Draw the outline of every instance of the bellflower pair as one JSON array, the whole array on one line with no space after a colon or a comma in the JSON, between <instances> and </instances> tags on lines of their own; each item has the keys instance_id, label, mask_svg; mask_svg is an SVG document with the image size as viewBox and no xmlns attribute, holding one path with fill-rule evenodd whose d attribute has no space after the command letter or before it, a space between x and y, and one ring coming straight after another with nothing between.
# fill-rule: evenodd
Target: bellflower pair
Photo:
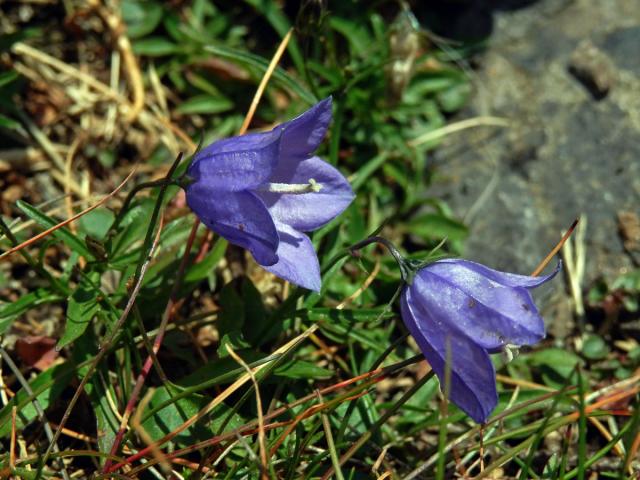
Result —
<instances>
[{"instance_id":1,"label":"bellflower pair","mask_svg":"<svg viewBox=\"0 0 640 480\"><path fill-rule=\"evenodd\" d=\"M530 290L550 280L559 271L560 263L550 275L539 277L526 276L497 271L476 263L459 259L443 259L430 264L418 270L410 284L405 285L401 293L401 314L405 324L438 377L444 391L446 375L449 371L448 391L450 400L477 422L485 422L497 404L498 399L494 367L489 354L518 346L535 344L545 337L544 323L533 301Z\"/></svg>"},{"instance_id":2,"label":"bellflower pair","mask_svg":"<svg viewBox=\"0 0 640 480\"><path fill-rule=\"evenodd\" d=\"M332 117L332 98L326 98L298 117L266 132L252 133L215 142L198 153L186 172L191 182L186 188L186 199L189 206L206 226L232 243L249 250L258 264L276 275L297 285L316 291L320 291L321 281L318 259L308 236L303 233L318 229L340 214L353 200L354 194L348 182L338 170L313 154L323 140Z\"/></svg>"}]
</instances>

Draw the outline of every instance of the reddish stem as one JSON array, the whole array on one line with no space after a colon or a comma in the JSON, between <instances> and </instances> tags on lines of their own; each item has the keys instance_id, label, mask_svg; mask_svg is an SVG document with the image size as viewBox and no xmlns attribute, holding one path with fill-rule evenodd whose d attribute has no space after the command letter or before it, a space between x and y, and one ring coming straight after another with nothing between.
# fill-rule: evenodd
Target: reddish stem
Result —
<instances>
[{"instance_id":1,"label":"reddish stem","mask_svg":"<svg viewBox=\"0 0 640 480\"><path fill-rule=\"evenodd\" d=\"M110 451L110 455L117 455L118 450L126 432L126 427L138 401L144 383L153 365L153 359L156 357L162 343L166 329L176 310L177 311L182 301L176 301L175 297L181 285L181 280L187 265L190 252L194 242L198 227L200 222L197 218L190 233L184 253L177 274L177 279L174 285L168 302L164 311L161 323L151 351L148 356L137 378L135 385L125 409L119 429L116 435ZM105 463L102 472L107 473L111 466L112 462L109 458Z\"/></svg>"},{"instance_id":2,"label":"reddish stem","mask_svg":"<svg viewBox=\"0 0 640 480\"><path fill-rule=\"evenodd\" d=\"M247 432L257 431L256 428L257 421L253 421L229 433L222 434L205 441L178 451L183 453L214 445L229 438L233 438L237 432L243 435ZM382 379L387 372L383 369L379 368L321 389L320 392L324 395L346 387L358 381L366 380L373 377L378 381ZM295 407L315 398L317 393L313 393L288 404L278 408L265 416L266 421L274 419ZM152 446L148 446L140 450L114 466L107 473L118 470L118 469L150 454L153 447L158 446L159 442ZM271 424L265 425L265 430L285 426L291 423L291 421L278 422Z\"/></svg>"}]
</instances>

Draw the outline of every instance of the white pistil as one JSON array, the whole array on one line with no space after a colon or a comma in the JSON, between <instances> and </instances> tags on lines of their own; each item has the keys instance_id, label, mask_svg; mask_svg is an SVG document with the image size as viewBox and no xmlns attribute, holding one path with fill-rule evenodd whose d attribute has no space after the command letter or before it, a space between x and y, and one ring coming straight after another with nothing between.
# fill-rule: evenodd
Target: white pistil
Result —
<instances>
[{"instance_id":1,"label":"white pistil","mask_svg":"<svg viewBox=\"0 0 640 480\"><path fill-rule=\"evenodd\" d=\"M317 183L312 177L306 184L297 184L275 183L267 183L260 187L260 190L273 193L290 194L318 193L323 188L322 184Z\"/></svg>"}]
</instances>

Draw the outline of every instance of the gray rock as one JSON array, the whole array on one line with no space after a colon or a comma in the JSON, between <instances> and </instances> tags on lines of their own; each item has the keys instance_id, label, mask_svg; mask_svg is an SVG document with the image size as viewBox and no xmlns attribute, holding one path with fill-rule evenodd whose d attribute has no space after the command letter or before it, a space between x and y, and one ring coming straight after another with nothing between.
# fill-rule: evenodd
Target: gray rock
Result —
<instances>
[{"instance_id":1,"label":"gray rock","mask_svg":"<svg viewBox=\"0 0 640 480\"><path fill-rule=\"evenodd\" d=\"M588 40L583 40L577 47L571 56L569 67L570 72L587 88L595 99L603 99L616 82L616 72L612 62L608 56L594 45Z\"/></svg>"},{"instance_id":2,"label":"gray rock","mask_svg":"<svg viewBox=\"0 0 640 480\"><path fill-rule=\"evenodd\" d=\"M640 75L640 26L633 26L631 27L618 29L612 32L605 37L602 43L602 47L614 60L618 67Z\"/></svg>"},{"instance_id":3,"label":"gray rock","mask_svg":"<svg viewBox=\"0 0 640 480\"><path fill-rule=\"evenodd\" d=\"M530 272L558 241L562 231L578 216L587 216L585 289L599 277L614 278L634 266L619 234L618 215L620 211L640 212L640 25L640 11L637 0L583 1L548 0L536 3L521 10L497 13L495 28L487 50L480 59L480 68L474 75L476 91L471 104L462 116L495 115L508 118L511 127L500 130L484 127L451 136L437 152L435 162L439 179L429 193L446 198L457 214L468 219L472 234L466 245L466 257L500 269L524 273ZM611 61L609 74L617 77L604 99L597 101L569 70L572 54L580 43L586 41L598 47Z\"/></svg>"}]
</instances>

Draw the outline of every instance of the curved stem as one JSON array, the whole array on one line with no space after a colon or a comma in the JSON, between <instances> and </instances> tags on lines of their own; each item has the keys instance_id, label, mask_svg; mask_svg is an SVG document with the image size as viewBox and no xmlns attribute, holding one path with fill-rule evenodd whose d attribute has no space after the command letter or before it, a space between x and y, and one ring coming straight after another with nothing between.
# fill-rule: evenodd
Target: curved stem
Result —
<instances>
[{"instance_id":1,"label":"curved stem","mask_svg":"<svg viewBox=\"0 0 640 480\"><path fill-rule=\"evenodd\" d=\"M180 152L171 166L167 174L164 178L158 180L141 183L133 187L125 199L110 229L110 233L116 232L120 224L128 210L128 207L137 193L146 188L152 188L157 186L166 188L171 185L182 186L181 179L175 179L171 178L183 158L183 153Z\"/></svg>"},{"instance_id":2,"label":"curved stem","mask_svg":"<svg viewBox=\"0 0 640 480\"><path fill-rule=\"evenodd\" d=\"M407 261L393 244L386 238L378 236L371 236L349 247L349 251L353 254L357 251L373 243L377 243L383 245L395 259L400 269L402 280L406 283L411 283L413 276L413 270Z\"/></svg>"},{"instance_id":3,"label":"curved stem","mask_svg":"<svg viewBox=\"0 0 640 480\"><path fill-rule=\"evenodd\" d=\"M424 385L435 375L432 369L419 380L407 391L403 394L401 398L397 401L372 425L369 428L339 459L339 465L341 466L355 454L381 427L386 421L420 389ZM333 466L323 475L322 480L327 480L336 472ZM423 359L422 355L418 355L413 358Z\"/></svg>"},{"instance_id":4,"label":"curved stem","mask_svg":"<svg viewBox=\"0 0 640 480\"><path fill-rule=\"evenodd\" d=\"M176 309L175 308L180 302L177 297L184 277L184 273L188 263L189 257L197 232L200 222L196 219L193 226L187 241L187 245L178 269L177 278L174 284L162 317L160 326L152 347L141 371L136 379L136 383L127 404L117 433L112 444L110 454L116 455L126 432L126 428L129 420L134 410L145 381L155 360L157 362L156 356L160 349L166 329ZM104 465L102 472L107 473L112 463L110 459Z\"/></svg>"}]
</instances>

